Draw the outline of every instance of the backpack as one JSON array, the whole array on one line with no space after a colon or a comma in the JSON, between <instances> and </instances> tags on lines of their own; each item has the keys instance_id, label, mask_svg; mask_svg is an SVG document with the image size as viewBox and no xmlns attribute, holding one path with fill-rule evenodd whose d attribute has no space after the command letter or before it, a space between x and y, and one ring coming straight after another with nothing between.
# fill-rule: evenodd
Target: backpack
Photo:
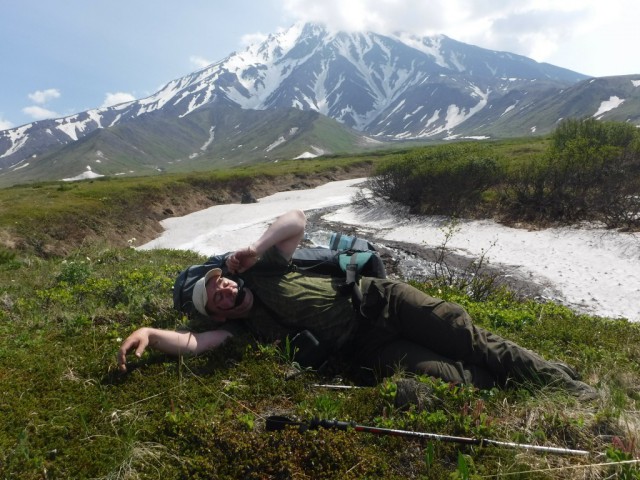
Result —
<instances>
[{"instance_id":1,"label":"backpack","mask_svg":"<svg viewBox=\"0 0 640 480\"><path fill-rule=\"evenodd\" d=\"M329 276L336 278L345 277L345 284L351 284L356 281L359 276L369 276L381 278L386 278L386 271L382 260L372 244L365 240L350 236L333 233L330 238L329 247L309 247L296 249L292 257L292 270L307 274ZM232 252L209 257L204 264L190 266L179 273L174 283L173 292L173 304L175 309L189 316L199 314L192 303L192 294L195 283L207 273L211 268L221 268L224 275L228 274L226 259Z\"/></svg>"}]
</instances>

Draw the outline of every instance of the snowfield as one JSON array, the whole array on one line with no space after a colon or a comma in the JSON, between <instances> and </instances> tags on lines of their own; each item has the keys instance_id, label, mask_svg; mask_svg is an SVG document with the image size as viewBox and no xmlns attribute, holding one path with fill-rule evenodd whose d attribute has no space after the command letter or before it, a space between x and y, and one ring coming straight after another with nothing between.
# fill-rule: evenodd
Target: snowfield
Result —
<instances>
[{"instance_id":1,"label":"snowfield","mask_svg":"<svg viewBox=\"0 0 640 480\"><path fill-rule=\"evenodd\" d=\"M477 259L483 254L493 268L498 267L508 273L531 279L545 287L548 298L568 306L578 312L613 318L625 318L636 323L640 319L640 233L625 233L597 228L577 228L569 227L532 231L507 227L488 220L450 222L446 219L434 217L399 217L380 207L365 208L352 205L353 196L365 178L330 183L313 189L282 192L261 199L255 204L236 204L215 206L186 216L167 219L163 223L166 232L140 249L162 248L187 249L207 255L226 252L246 245L261 234L271 221L281 213L293 208L309 211L323 209L323 220L354 226L362 234L390 241L402 241L426 247L440 247L450 233L447 245L455 253Z\"/></svg>"}]
</instances>

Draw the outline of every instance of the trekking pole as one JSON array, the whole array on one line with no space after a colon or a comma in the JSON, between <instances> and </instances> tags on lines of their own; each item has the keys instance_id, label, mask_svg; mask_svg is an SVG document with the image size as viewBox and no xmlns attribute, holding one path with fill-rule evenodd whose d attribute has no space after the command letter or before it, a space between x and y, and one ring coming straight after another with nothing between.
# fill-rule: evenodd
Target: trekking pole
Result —
<instances>
[{"instance_id":1,"label":"trekking pole","mask_svg":"<svg viewBox=\"0 0 640 480\"><path fill-rule=\"evenodd\" d=\"M309 429L316 429L320 427L329 429L346 430L353 427L354 431L385 435L399 436L409 438L416 438L436 440L440 441L483 446L490 445L507 448L518 448L541 452L560 454L583 455L589 455L589 451L555 447L551 447L510 442L479 438L472 438L402 430L359 425L353 422L349 422L333 420L323 420L315 418L307 422L297 422L283 416L271 416L266 418L266 431L272 431L281 430L288 426L298 426L300 433Z\"/></svg>"}]
</instances>

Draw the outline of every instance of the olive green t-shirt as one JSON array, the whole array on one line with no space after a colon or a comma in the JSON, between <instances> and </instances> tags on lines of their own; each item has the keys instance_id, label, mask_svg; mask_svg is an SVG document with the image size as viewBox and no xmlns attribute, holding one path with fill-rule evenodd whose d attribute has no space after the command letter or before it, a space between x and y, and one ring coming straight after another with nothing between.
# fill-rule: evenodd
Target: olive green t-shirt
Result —
<instances>
[{"instance_id":1,"label":"olive green t-shirt","mask_svg":"<svg viewBox=\"0 0 640 480\"><path fill-rule=\"evenodd\" d=\"M289 267L290 263L273 247L265 253L257 264L242 275L246 286L254 293L254 304L246 323L250 330L261 339L268 341L280 339L306 329L312 332L318 340L330 347L340 347L355 329L357 323L349 295L341 293L338 287L344 280L321 276L313 276L293 270Z\"/></svg>"}]
</instances>

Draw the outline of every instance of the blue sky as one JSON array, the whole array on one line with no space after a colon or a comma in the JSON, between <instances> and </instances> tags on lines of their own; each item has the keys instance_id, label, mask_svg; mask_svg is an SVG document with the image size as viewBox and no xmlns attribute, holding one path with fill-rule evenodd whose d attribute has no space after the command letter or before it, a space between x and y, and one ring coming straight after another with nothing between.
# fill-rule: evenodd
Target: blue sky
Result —
<instances>
[{"instance_id":1,"label":"blue sky","mask_svg":"<svg viewBox=\"0 0 640 480\"><path fill-rule=\"evenodd\" d=\"M513 52L593 76L640 74L640 56L634 52L640 41L640 10L636 6L637 0L383 0L153 0L0 0L0 57L3 67L0 73L0 130L47 118L55 118L152 94L166 83L245 48L247 44L299 21L319 21L335 28L353 30L366 29L382 33L401 31L424 35L441 33L458 40L487 48Z\"/></svg>"}]
</instances>

